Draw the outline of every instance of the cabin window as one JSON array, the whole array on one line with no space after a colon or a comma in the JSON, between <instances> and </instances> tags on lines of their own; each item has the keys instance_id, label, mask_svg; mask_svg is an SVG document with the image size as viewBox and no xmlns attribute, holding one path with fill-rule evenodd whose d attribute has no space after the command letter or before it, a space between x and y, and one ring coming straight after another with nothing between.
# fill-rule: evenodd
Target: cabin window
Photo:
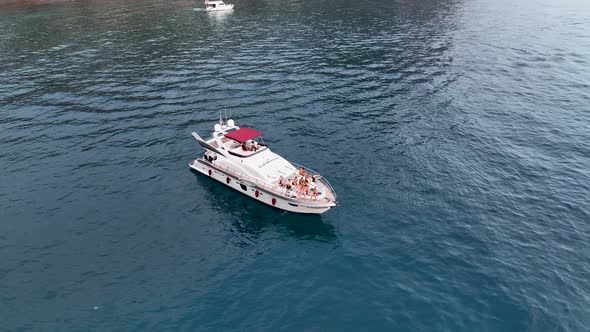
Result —
<instances>
[{"instance_id":1,"label":"cabin window","mask_svg":"<svg viewBox=\"0 0 590 332\"><path fill-rule=\"evenodd\" d=\"M243 184L240 184L241 188L245 191L247 191L247 186Z\"/></svg>"}]
</instances>

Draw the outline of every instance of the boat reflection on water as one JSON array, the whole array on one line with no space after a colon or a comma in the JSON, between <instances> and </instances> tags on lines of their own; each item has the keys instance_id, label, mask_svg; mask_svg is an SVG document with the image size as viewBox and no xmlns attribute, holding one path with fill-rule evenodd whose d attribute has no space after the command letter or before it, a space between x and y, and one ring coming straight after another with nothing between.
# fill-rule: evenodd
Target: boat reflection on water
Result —
<instances>
[{"instance_id":1,"label":"boat reflection on water","mask_svg":"<svg viewBox=\"0 0 590 332\"><path fill-rule=\"evenodd\" d=\"M210 19L215 22L220 23L221 23L228 19L233 13L233 9L228 9L230 10L216 11L207 11L207 13Z\"/></svg>"},{"instance_id":2,"label":"boat reflection on water","mask_svg":"<svg viewBox=\"0 0 590 332\"><path fill-rule=\"evenodd\" d=\"M251 199L237 192L228 189L222 184L209 178L203 177L192 171L199 184L206 188L204 197L211 202L216 211L221 211L230 219L232 229L243 234L247 234L248 239L253 240L271 230L287 237L294 237L299 239L323 242L331 242L337 238L334 227L330 224L320 215L310 215L298 214L282 211ZM244 241L243 245L247 245L247 241Z\"/></svg>"}]
</instances>

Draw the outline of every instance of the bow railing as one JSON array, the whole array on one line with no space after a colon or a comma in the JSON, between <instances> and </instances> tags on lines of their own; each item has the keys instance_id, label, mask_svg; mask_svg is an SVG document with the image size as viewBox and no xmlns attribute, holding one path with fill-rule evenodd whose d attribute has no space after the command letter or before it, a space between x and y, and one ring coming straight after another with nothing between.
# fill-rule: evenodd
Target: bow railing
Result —
<instances>
[{"instance_id":1,"label":"bow railing","mask_svg":"<svg viewBox=\"0 0 590 332\"><path fill-rule=\"evenodd\" d=\"M304 166L291 162L290 163L298 169L304 168L305 172L311 175L321 182L329 189L332 194L334 198L335 201L336 197L336 194L333 188L326 178L325 179L322 175L317 172Z\"/></svg>"}]
</instances>

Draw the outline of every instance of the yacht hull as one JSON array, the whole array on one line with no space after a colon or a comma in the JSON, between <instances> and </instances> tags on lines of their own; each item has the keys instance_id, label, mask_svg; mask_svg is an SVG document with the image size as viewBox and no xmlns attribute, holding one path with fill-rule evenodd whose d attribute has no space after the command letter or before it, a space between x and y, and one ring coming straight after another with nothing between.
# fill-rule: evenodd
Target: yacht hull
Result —
<instances>
[{"instance_id":1,"label":"yacht hull","mask_svg":"<svg viewBox=\"0 0 590 332\"><path fill-rule=\"evenodd\" d=\"M233 4L230 5L222 6L214 8L206 8L206 11L210 11L208 12L215 11L223 11L232 10L234 6Z\"/></svg>"},{"instance_id":2,"label":"yacht hull","mask_svg":"<svg viewBox=\"0 0 590 332\"><path fill-rule=\"evenodd\" d=\"M217 168L212 164L201 159L190 161L189 167L194 170L227 186L247 196L260 202L279 209L295 213L316 214L322 214L336 205L332 202L323 203L318 201L302 201L294 199L290 199L274 193L270 189L262 188L251 181L240 179Z\"/></svg>"}]
</instances>

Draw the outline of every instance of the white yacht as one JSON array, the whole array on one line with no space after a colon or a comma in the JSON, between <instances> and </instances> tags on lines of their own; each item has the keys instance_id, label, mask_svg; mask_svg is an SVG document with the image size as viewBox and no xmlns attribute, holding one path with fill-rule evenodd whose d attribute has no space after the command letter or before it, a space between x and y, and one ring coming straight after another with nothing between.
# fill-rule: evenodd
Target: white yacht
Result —
<instances>
[{"instance_id":1,"label":"white yacht","mask_svg":"<svg viewBox=\"0 0 590 332\"><path fill-rule=\"evenodd\" d=\"M327 211L336 205L336 194L327 180L317 173L309 169L286 160L272 151L262 139L262 133L252 128L238 127L231 118L226 124L221 120L214 127L211 139L205 140L195 132L191 133L206 151L198 158L190 162L189 166L193 169L224 184L229 187L263 203L284 210L299 213L320 214Z\"/></svg>"},{"instance_id":2,"label":"white yacht","mask_svg":"<svg viewBox=\"0 0 590 332\"><path fill-rule=\"evenodd\" d=\"M234 5L235 4L225 4L223 1L219 0L205 0L204 2L206 11L215 11L228 10L233 9Z\"/></svg>"}]
</instances>

